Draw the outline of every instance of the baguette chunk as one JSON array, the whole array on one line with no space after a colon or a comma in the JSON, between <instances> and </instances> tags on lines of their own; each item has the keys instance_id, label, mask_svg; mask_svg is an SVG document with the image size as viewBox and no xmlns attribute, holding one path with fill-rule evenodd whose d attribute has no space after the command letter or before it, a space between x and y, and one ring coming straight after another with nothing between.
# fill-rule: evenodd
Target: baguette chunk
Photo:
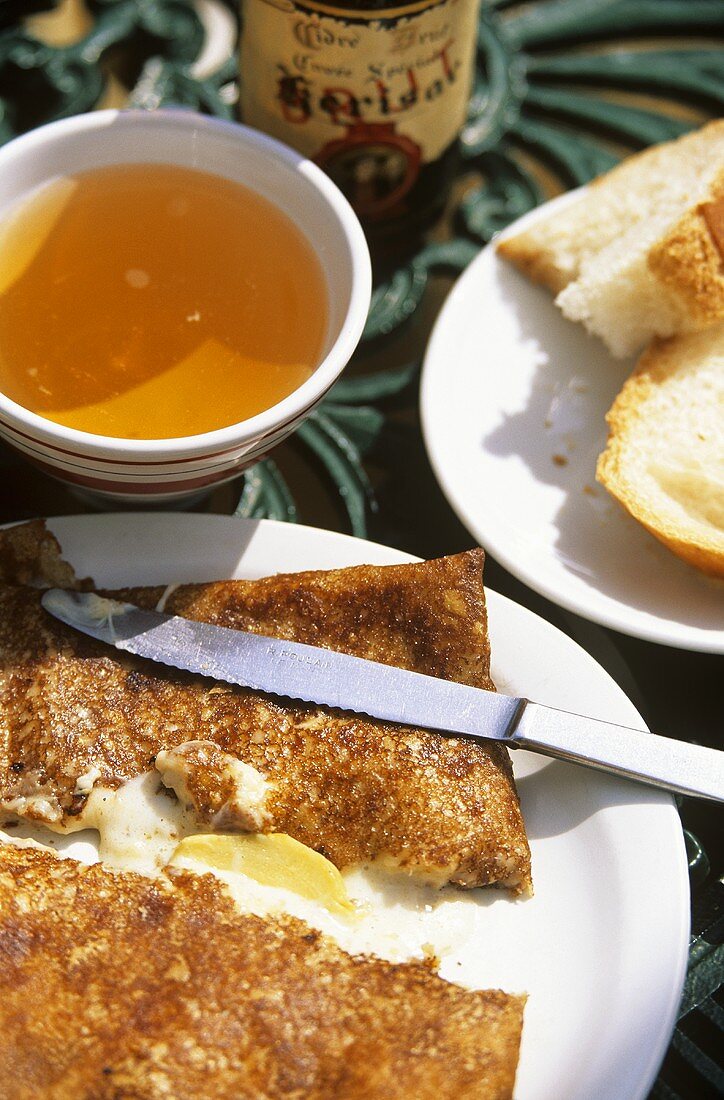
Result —
<instances>
[{"instance_id":1,"label":"baguette chunk","mask_svg":"<svg viewBox=\"0 0 724 1100\"><path fill-rule=\"evenodd\" d=\"M713 576L724 577L724 324L706 331L652 343L625 384L607 416L609 435L607 446L598 461L597 478L628 512L674 553L698 569Z\"/></svg>"},{"instance_id":2,"label":"baguette chunk","mask_svg":"<svg viewBox=\"0 0 724 1100\"><path fill-rule=\"evenodd\" d=\"M625 357L641 349L654 336L664 337L705 328L724 319L724 120L717 120L690 134L632 156L588 186L576 201L524 232L501 241L497 250L534 280L544 283L557 295L556 302L567 318L583 323L589 331L603 339L615 357Z\"/></svg>"}]
</instances>

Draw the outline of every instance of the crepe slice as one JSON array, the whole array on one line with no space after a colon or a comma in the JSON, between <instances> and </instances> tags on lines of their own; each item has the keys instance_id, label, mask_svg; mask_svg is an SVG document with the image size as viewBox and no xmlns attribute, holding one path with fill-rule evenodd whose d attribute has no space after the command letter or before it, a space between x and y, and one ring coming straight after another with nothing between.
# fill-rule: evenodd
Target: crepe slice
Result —
<instances>
[{"instance_id":1,"label":"crepe slice","mask_svg":"<svg viewBox=\"0 0 724 1100\"><path fill-rule=\"evenodd\" d=\"M100 796L151 770L192 813L192 831L269 831L285 833L328 857L338 868L372 864L398 868L439 885L450 882L470 887L494 883L522 893L530 889L530 854L508 754L504 748L382 723L313 706L295 704L126 657L59 624L40 608L40 595L27 588L0 588L0 810L62 830L103 826L95 815ZM266 579L123 591L121 597L148 608L164 601L167 612L322 645L440 677L491 688L481 550L431 562L281 575Z\"/></svg>"},{"instance_id":2,"label":"crepe slice","mask_svg":"<svg viewBox=\"0 0 724 1100\"><path fill-rule=\"evenodd\" d=\"M424 962L392 964L373 957L346 955L332 942L291 916L268 919L240 914L213 876L180 872L154 879L80 864L41 850L3 845L0 856L0 1095L18 1100L95 1098L246 1100L287 1097L304 1100L397 1098L503 1100L512 1096L520 1040L524 999L497 991L467 991L437 977Z\"/></svg>"},{"instance_id":3,"label":"crepe slice","mask_svg":"<svg viewBox=\"0 0 724 1100\"><path fill-rule=\"evenodd\" d=\"M28 585L44 588L55 587L86 590L92 586L90 580L77 578L71 565L63 559L60 546L54 535L48 530L44 520L37 519L0 530L0 582Z\"/></svg>"}]
</instances>

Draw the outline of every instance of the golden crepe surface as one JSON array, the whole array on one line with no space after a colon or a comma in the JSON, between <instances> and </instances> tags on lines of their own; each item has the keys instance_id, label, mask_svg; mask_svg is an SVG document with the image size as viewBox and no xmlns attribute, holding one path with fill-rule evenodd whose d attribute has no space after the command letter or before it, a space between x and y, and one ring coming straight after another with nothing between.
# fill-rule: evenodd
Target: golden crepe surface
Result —
<instances>
[{"instance_id":1,"label":"golden crepe surface","mask_svg":"<svg viewBox=\"0 0 724 1100\"><path fill-rule=\"evenodd\" d=\"M524 892L530 885L530 854L506 749L370 721L312 706L294 705L129 658L62 626L41 609L37 592L23 588L0 588L0 810L64 829L82 812L88 790L77 790L77 779L91 775L97 784L110 789L154 767L156 754L189 741L205 741L256 769L271 783L264 806L265 830L284 832L328 856L339 868L378 861L430 877L469 886L499 884ZM328 572L283 575L261 580L124 591L121 597L150 608L165 594L167 612L316 644L481 687L491 687L481 550L433 562L387 567L364 566Z\"/></svg>"},{"instance_id":2,"label":"golden crepe surface","mask_svg":"<svg viewBox=\"0 0 724 1100\"><path fill-rule=\"evenodd\" d=\"M0 1095L17 1100L115 1100L119 1098L192 1100L289 1098L308 1100L387 1098L503 1100L512 1096L522 1022L523 999L495 991L466 991L440 979L422 961L397 965L371 957L346 955L332 942L291 916L271 920L239 914L214 878L178 872L157 879L85 866L41 850L0 845Z\"/></svg>"},{"instance_id":3,"label":"golden crepe surface","mask_svg":"<svg viewBox=\"0 0 724 1100\"><path fill-rule=\"evenodd\" d=\"M89 579L79 580L70 564L63 559L60 546L54 535L48 530L44 520L38 519L0 530L0 582L15 584L29 584L41 587L57 587L77 589L87 589L90 585Z\"/></svg>"}]
</instances>

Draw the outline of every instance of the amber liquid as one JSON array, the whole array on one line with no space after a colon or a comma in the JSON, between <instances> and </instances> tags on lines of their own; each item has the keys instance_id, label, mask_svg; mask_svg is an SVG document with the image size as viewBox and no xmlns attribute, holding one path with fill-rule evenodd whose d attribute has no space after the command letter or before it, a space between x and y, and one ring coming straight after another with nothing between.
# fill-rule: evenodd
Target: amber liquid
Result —
<instances>
[{"instance_id":1,"label":"amber liquid","mask_svg":"<svg viewBox=\"0 0 724 1100\"><path fill-rule=\"evenodd\" d=\"M0 390L27 409L72 428L116 437L147 439L193 435L236 423L276 404L306 380L322 358L329 309L324 274L311 245L290 219L264 198L242 186L207 173L165 165L117 165L50 182L0 221Z\"/></svg>"}]
</instances>

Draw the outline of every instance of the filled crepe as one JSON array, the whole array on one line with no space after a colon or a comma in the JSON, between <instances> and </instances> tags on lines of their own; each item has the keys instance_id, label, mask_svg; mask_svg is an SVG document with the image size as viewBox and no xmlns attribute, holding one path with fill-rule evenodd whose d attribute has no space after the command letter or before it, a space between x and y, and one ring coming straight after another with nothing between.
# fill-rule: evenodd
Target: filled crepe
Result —
<instances>
[{"instance_id":1,"label":"filled crepe","mask_svg":"<svg viewBox=\"0 0 724 1100\"><path fill-rule=\"evenodd\" d=\"M0 811L63 831L109 827L114 795L143 778L177 797L193 830L283 832L321 852L340 868L367 863L399 868L437 883L452 882L467 886L494 884L525 892L530 886L530 853L506 749L379 722L311 706L295 705L122 655L61 625L41 609L39 592L20 586L1 586L0 597ZM162 601L167 612L316 644L452 680L491 689L481 550L431 562L280 575L268 579L123 591L121 597L148 608Z\"/></svg>"},{"instance_id":2,"label":"filled crepe","mask_svg":"<svg viewBox=\"0 0 724 1100\"><path fill-rule=\"evenodd\" d=\"M498 991L466 991L438 978L423 961L396 965L373 957L351 956L294 917L266 919L238 913L213 876L178 872L153 878L81 864L44 851L4 845L0 855L0 1094L18 1100L132 1097L136 1100L220 1100L294 1097L298 1100L428 1098L505 1100L512 1096L524 1000Z\"/></svg>"}]
</instances>

